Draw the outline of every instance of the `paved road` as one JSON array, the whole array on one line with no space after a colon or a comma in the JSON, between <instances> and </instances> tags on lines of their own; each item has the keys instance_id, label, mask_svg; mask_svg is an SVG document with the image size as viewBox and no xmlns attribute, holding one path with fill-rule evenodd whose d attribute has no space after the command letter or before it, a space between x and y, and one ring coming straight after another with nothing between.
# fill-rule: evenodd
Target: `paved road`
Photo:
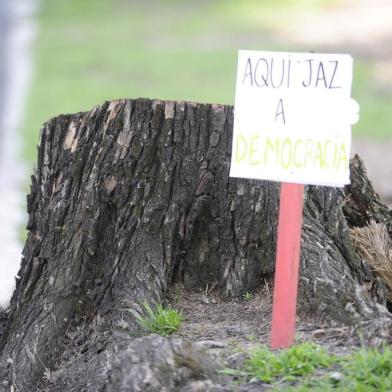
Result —
<instances>
[{"instance_id":1,"label":"paved road","mask_svg":"<svg viewBox=\"0 0 392 392\"><path fill-rule=\"evenodd\" d=\"M6 77L7 55L6 51L7 51L6 43L9 35L10 17L10 0L0 0L0 118L3 116L2 109L4 107L4 103L6 90Z\"/></svg>"}]
</instances>

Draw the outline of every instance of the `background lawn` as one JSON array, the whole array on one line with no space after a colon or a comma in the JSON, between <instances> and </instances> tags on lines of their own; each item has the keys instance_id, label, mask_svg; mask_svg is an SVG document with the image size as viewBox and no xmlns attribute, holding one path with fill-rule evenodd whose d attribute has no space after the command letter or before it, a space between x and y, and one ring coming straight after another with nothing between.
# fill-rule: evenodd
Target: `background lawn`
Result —
<instances>
[{"instance_id":1,"label":"background lawn","mask_svg":"<svg viewBox=\"0 0 392 392\"><path fill-rule=\"evenodd\" d=\"M289 25L300 9L326 9L335 5L338 1L306 0L264 0L178 1L160 0L42 0L38 15L39 33L35 43L35 72L28 102L26 120L23 129L24 148L23 154L30 165L35 159L39 129L46 120L58 114L88 110L106 100L138 97L191 100L216 103L233 104L235 89L235 74L238 49L320 51L325 48L304 47L289 45L277 37L280 27ZM361 104L361 120L354 128L354 134L382 138L388 134L388 124L392 124L392 92L374 83L372 70L373 64L371 59L355 59L353 95Z\"/></svg>"}]
</instances>

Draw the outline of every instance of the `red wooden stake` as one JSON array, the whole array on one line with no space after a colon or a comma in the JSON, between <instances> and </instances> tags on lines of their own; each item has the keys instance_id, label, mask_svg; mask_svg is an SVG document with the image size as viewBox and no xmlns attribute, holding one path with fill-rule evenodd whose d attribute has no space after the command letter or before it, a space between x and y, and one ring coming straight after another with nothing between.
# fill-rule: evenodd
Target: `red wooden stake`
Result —
<instances>
[{"instance_id":1,"label":"red wooden stake","mask_svg":"<svg viewBox=\"0 0 392 392\"><path fill-rule=\"evenodd\" d=\"M290 347L294 343L296 318L296 309L298 281L301 232L302 222L304 185L300 184L282 183L281 187L276 257L275 278L273 302L271 338L271 348L274 349Z\"/></svg>"}]
</instances>

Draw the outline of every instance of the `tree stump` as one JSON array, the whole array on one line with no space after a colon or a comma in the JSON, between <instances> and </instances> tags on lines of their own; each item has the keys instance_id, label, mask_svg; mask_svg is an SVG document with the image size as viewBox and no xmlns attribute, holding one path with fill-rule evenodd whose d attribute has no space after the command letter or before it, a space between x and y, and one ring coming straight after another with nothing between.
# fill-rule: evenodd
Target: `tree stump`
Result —
<instances>
[{"instance_id":1,"label":"tree stump","mask_svg":"<svg viewBox=\"0 0 392 392\"><path fill-rule=\"evenodd\" d=\"M28 199L28 236L14 294L9 309L1 315L0 344L0 383L6 391L13 385L17 391L47 390L66 391L141 390L163 390L169 385L186 390L192 380L208 383L211 376L200 360L176 360L193 355L193 348L168 339L153 337L144 345L133 339L139 328L128 309L137 308L141 300L162 301L171 287L178 281L191 290L214 286L222 298L240 297L246 292L257 290L263 279L273 276L275 257L277 216L279 200L279 183L229 178L232 139L233 108L229 106L141 99L107 102L89 112L59 116L47 122L41 131L38 159ZM392 216L373 190L360 159L355 156L351 166L353 183L345 189L306 186L302 243L299 300L299 313L350 324L381 317L390 320L385 305L385 286L355 250L350 235L349 226L366 225L371 219L384 222L391 229ZM167 367L174 373L167 378L159 376L155 387L147 383L148 370L138 384L125 380L132 366L153 366L153 374L159 373L153 348L162 345L166 358L176 358ZM189 370L191 381L185 381L175 372L180 368Z\"/></svg>"}]
</instances>

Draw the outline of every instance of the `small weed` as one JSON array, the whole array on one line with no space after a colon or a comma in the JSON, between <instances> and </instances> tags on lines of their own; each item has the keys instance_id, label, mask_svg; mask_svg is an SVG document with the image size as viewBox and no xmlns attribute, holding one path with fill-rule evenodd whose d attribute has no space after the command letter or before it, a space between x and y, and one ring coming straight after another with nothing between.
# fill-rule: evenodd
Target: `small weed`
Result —
<instances>
[{"instance_id":1,"label":"small weed","mask_svg":"<svg viewBox=\"0 0 392 392\"><path fill-rule=\"evenodd\" d=\"M250 301L254 298L253 297L252 293L248 292L247 292L243 295L243 299L246 301Z\"/></svg>"},{"instance_id":2,"label":"small weed","mask_svg":"<svg viewBox=\"0 0 392 392\"><path fill-rule=\"evenodd\" d=\"M159 305L154 304L154 309L145 301L140 304L143 308L143 314L140 314L133 311L132 312L135 317L137 321L142 327L151 332L158 334L162 336L166 336L170 335L174 333L180 328L182 321L182 313L174 309L165 309L162 305L158 304Z\"/></svg>"}]
</instances>

